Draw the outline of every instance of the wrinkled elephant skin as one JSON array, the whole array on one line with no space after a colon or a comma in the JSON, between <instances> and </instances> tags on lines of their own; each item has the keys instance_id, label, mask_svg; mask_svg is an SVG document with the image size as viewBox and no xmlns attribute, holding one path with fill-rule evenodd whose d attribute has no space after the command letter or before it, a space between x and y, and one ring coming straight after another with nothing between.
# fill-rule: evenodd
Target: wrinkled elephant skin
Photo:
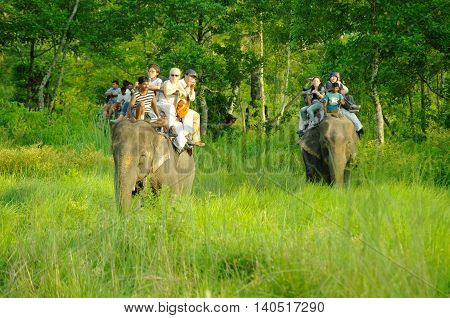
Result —
<instances>
[{"instance_id":1,"label":"wrinkled elephant skin","mask_svg":"<svg viewBox=\"0 0 450 318\"><path fill-rule=\"evenodd\" d=\"M356 154L356 145L358 138L353 125L347 118L341 117L327 116L317 127L309 130L299 142L302 149L303 156L306 172L307 181L317 182L318 181L324 181L329 184L333 184L341 186L348 181L350 174L350 164L355 160Z\"/></svg>"},{"instance_id":2,"label":"wrinkled elephant skin","mask_svg":"<svg viewBox=\"0 0 450 318\"><path fill-rule=\"evenodd\" d=\"M195 175L195 165L193 157L189 155L186 151L179 155L173 148L169 140L155 130L150 123L144 121L130 122L126 120L111 126L112 144L112 149L115 167L115 187L116 199L119 209L126 210L130 207L132 195L133 191L137 191L150 183L154 191L159 190L162 185L166 185L175 193L190 193Z\"/></svg>"}]
</instances>

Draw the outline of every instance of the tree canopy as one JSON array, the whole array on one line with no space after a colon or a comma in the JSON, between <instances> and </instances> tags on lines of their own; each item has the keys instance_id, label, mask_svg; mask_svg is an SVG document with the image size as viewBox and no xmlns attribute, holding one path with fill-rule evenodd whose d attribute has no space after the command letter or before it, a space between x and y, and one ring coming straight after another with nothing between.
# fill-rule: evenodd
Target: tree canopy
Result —
<instances>
[{"instance_id":1,"label":"tree canopy","mask_svg":"<svg viewBox=\"0 0 450 318\"><path fill-rule=\"evenodd\" d=\"M429 127L449 127L447 76L450 32L445 0L426 1L372 0L361 1L347 0L328 2L313 0L302 1L206 0L171 0L155 3L130 0L121 1L99 0L44 1L40 0L20 1L3 0L0 9L0 47L3 64L10 70L3 75L4 82L14 86L4 98L22 103L31 111L70 113L69 102L77 101L76 109L91 108L90 104L99 102L101 95L113 78L133 81L144 72L150 63L160 64L163 76L173 67L194 68L199 75L199 99L194 106L200 110L205 123L203 132L224 120L229 112L240 118L243 129L263 129L268 132L297 114L298 103L289 104L311 76L318 75L326 82L331 71L339 71L353 95L364 105L360 115L364 121L373 126L373 137L385 130L390 134L410 138L425 138Z\"/></svg>"}]
</instances>

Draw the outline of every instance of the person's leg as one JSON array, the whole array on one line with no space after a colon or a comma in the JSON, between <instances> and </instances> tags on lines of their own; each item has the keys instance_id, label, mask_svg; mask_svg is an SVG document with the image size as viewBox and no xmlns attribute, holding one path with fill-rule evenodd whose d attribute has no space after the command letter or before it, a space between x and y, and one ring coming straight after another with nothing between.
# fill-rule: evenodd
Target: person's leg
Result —
<instances>
[{"instance_id":1,"label":"person's leg","mask_svg":"<svg viewBox=\"0 0 450 318\"><path fill-rule=\"evenodd\" d=\"M351 113L353 120L353 122L355 125L356 130L359 131L363 128L362 124L358 118L356 114L352 113Z\"/></svg>"},{"instance_id":2,"label":"person's leg","mask_svg":"<svg viewBox=\"0 0 450 318\"><path fill-rule=\"evenodd\" d=\"M362 128L362 124L361 123L355 114L350 112L345 109L342 109L342 114L347 118L354 124L356 132L357 131L358 131Z\"/></svg>"},{"instance_id":3,"label":"person's leg","mask_svg":"<svg viewBox=\"0 0 450 318\"><path fill-rule=\"evenodd\" d=\"M307 108L307 112L310 120L313 124L315 121L315 112L320 109L322 108L322 104L320 102L316 102Z\"/></svg>"},{"instance_id":4,"label":"person's leg","mask_svg":"<svg viewBox=\"0 0 450 318\"><path fill-rule=\"evenodd\" d=\"M305 123L307 119L307 110L309 106L305 106L301 108L299 114L299 131L301 131L305 129Z\"/></svg>"},{"instance_id":5,"label":"person's leg","mask_svg":"<svg viewBox=\"0 0 450 318\"><path fill-rule=\"evenodd\" d=\"M301 108L300 111L300 115L303 119L303 121L306 121L307 119L307 110L309 107L310 106L305 106Z\"/></svg>"},{"instance_id":6,"label":"person's leg","mask_svg":"<svg viewBox=\"0 0 450 318\"><path fill-rule=\"evenodd\" d=\"M144 118L145 106L143 100L142 102L141 100L140 105L137 105L136 112L136 117L134 117L138 120L143 120Z\"/></svg>"},{"instance_id":7,"label":"person's leg","mask_svg":"<svg viewBox=\"0 0 450 318\"><path fill-rule=\"evenodd\" d=\"M127 115L129 104L129 102L125 102L122 107L121 112L121 114L119 114L123 117L125 117Z\"/></svg>"},{"instance_id":8,"label":"person's leg","mask_svg":"<svg viewBox=\"0 0 450 318\"><path fill-rule=\"evenodd\" d=\"M194 111L193 112L193 140L196 144L197 143L201 142L200 127L200 123L201 123L200 119L200 115L198 112Z\"/></svg>"},{"instance_id":9,"label":"person's leg","mask_svg":"<svg viewBox=\"0 0 450 318\"><path fill-rule=\"evenodd\" d=\"M120 112L119 117L115 120L111 122L113 122L117 123L121 121L126 118L128 110L129 102L125 102L122 106L122 108Z\"/></svg>"},{"instance_id":10,"label":"person's leg","mask_svg":"<svg viewBox=\"0 0 450 318\"><path fill-rule=\"evenodd\" d=\"M174 126L177 134L177 136L175 139L175 146L181 151L184 147L187 141L187 139L186 139L182 123L177 121Z\"/></svg>"},{"instance_id":11,"label":"person's leg","mask_svg":"<svg viewBox=\"0 0 450 318\"><path fill-rule=\"evenodd\" d=\"M175 125L178 121L176 116L176 112L175 107L173 104L164 104L163 107L159 108L166 114L168 121L168 126L170 127Z\"/></svg>"},{"instance_id":12,"label":"person's leg","mask_svg":"<svg viewBox=\"0 0 450 318\"><path fill-rule=\"evenodd\" d=\"M299 132L304 130L305 126L305 122L303 118L301 110L299 112L299 119L298 130Z\"/></svg>"},{"instance_id":13,"label":"person's leg","mask_svg":"<svg viewBox=\"0 0 450 318\"><path fill-rule=\"evenodd\" d=\"M324 111L322 107L320 111L320 115L319 122L321 122L324 118Z\"/></svg>"},{"instance_id":14,"label":"person's leg","mask_svg":"<svg viewBox=\"0 0 450 318\"><path fill-rule=\"evenodd\" d=\"M194 131L193 125L194 117L194 111L190 109L189 109L187 113L183 119L182 120L184 131L186 135L190 134L192 135Z\"/></svg>"},{"instance_id":15,"label":"person's leg","mask_svg":"<svg viewBox=\"0 0 450 318\"><path fill-rule=\"evenodd\" d=\"M312 105L308 107L307 112L309 120L308 122L309 124L308 128L310 128L314 127L317 122L315 118L315 115L316 111L320 109L321 105L321 103L319 107L319 103L313 103Z\"/></svg>"}]
</instances>

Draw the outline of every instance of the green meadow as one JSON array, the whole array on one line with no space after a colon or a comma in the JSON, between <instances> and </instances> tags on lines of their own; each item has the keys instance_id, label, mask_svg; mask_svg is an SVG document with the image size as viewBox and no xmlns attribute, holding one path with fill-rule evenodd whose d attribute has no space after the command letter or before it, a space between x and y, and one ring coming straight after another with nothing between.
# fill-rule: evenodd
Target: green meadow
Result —
<instances>
[{"instance_id":1,"label":"green meadow","mask_svg":"<svg viewBox=\"0 0 450 318\"><path fill-rule=\"evenodd\" d=\"M450 174L449 41L450 37L448 0L368 1L215 0L123 1L77 0L2 0L0 7L0 297L450 297ZM119 84L125 97L127 83L142 83L134 88L145 96L147 79L155 92L156 75L162 80L184 77L192 108L200 114L202 135L207 147L195 149L196 173L192 195L175 196L165 187L157 197L147 188L134 198L130 212L124 215L115 208L114 171L109 125L101 119L105 102L114 101L106 90ZM313 100L322 101L321 92L340 80L348 107L361 106L357 116L364 126L349 184L343 188L307 183L297 135L299 110Z\"/></svg>"},{"instance_id":2,"label":"green meadow","mask_svg":"<svg viewBox=\"0 0 450 318\"><path fill-rule=\"evenodd\" d=\"M349 187L342 189L306 183L300 149L296 142L293 126L269 135L253 132L243 135L238 128L229 129L206 147L195 151L197 172L192 196L173 196L165 188L157 198L148 190L135 198L133 210L127 215L120 214L115 207L113 180L114 171L108 131L89 121L81 128L57 131L57 125L43 129L37 139L46 141L33 144L33 134L15 129L16 136L3 131L3 145L0 149L0 297L448 297L449 291L449 148L447 134L436 132L423 143L390 141L381 148L368 138L358 144L358 156ZM19 146L17 140L28 141Z\"/></svg>"}]
</instances>

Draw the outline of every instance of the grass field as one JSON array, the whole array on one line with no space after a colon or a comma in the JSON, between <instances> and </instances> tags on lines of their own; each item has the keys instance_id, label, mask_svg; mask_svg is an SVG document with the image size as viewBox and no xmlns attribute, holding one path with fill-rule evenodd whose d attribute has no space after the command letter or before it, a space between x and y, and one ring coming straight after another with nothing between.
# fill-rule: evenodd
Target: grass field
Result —
<instances>
[{"instance_id":1,"label":"grass field","mask_svg":"<svg viewBox=\"0 0 450 318\"><path fill-rule=\"evenodd\" d=\"M422 144L389 142L383 149L368 141L359 144L358 161L349 187L343 190L306 182L299 149L294 136L286 130L269 137L253 134L243 137L238 130L231 130L207 147L196 151L197 171L193 196L172 198L166 188L157 199L148 190L139 197L142 207L125 216L117 213L114 202L112 157L109 152L109 138L93 126L77 136L80 143L74 145L69 135L56 145L12 146L10 142L0 149L0 296L5 297L373 297L448 297L450 277L449 264L449 169L448 136L439 134Z\"/></svg>"}]
</instances>

